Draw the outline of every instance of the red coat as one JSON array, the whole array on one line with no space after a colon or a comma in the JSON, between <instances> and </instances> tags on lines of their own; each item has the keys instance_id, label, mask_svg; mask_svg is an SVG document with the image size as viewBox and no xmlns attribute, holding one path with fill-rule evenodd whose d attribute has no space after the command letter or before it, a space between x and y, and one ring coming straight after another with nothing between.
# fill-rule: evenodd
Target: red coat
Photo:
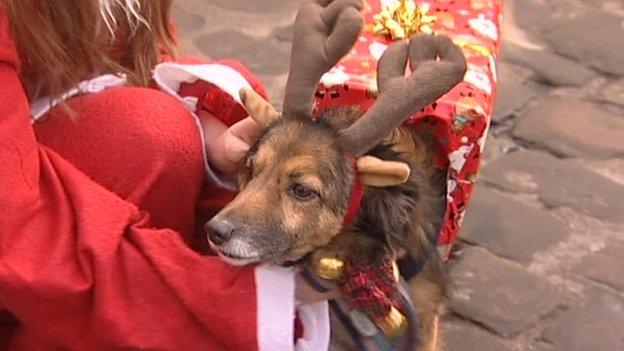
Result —
<instances>
[{"instance_id":1,"label":"red coat","mask_svg":"<svg viewBox=\"0 0 624 351\"><path fill-rule=\"evenodd\" d=\"M291 271L262 267L231 267L214 257L200 255L187 246L195 239L196 225L223 201L213 184L206 184L201 141L195 122L182 104L172 96L153 89L124 87L74 98L68 103L77 115L77 121L71 120L61 108L54 108L41 122L31 125L28 101L19 78L20 63L4 12L0 9L0 309L0 350L114 350L118 349L165 350L293 350L294 279ZM231 122L244 116L233 103L214 107L222 118ZM203 97L212 86L191 87L183 85L179 91ZM254 86L259 85L245 70L237 66L235 70Z\"/></svg>"}]
</instances>

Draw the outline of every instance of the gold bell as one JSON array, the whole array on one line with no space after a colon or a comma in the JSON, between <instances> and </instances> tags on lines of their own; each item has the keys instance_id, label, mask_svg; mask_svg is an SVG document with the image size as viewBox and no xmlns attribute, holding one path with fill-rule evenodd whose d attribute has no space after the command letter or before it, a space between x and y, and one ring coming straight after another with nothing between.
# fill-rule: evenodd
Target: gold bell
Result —
<instances>
[{"instance_id":1,"label":"gold bell","mask_svg":"<svg viewBox=\"0 0 624 351\"><path fill-rule=\"evenodd\" d=\"M392 263L392 267L393 273L392 271L393 277L397 283L398 282L400 281L400 271L398 266L396 262L397 261L393 261Z\"/></svg>"},{"instance_id":2,"label":"gold bell","mask_svg":"<svg viewBox=\"0 0 624 351\"><path fill-rule=\"evenodd\" d=\"M345 266L343 261L335 257L319 257L314 263L314 269L316 274L320 277L324 279L331 280L337 280L343 277L345 272Z\"/></svg>"},{"instance_id":3,"label":"gold bell","mask_svg":"<svg viewBox=\"0 0 624 351\"><path fill-rule=\"evenodd\" d=\"M392 306L387 316L381 320L377 321L377 325L385 335L391 338L397 337L403 335L406 331L408 327L408 320L399 310Z\"/></svg>"}]
</instances>

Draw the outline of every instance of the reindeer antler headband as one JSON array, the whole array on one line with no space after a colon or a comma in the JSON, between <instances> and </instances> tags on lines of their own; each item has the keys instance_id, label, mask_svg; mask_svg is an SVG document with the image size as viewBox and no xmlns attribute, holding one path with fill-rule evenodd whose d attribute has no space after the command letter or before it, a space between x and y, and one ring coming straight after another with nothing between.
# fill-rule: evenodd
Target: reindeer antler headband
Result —
<instances>
[{"instance_id":1,"label":"reindeer antler headband","mask_svg":"<svg viewBox=\"0 0 624 351\"><path fill-rule=\"evenodd\" d=\"M365 154L405 120L446 93L462 80L466 70L466 62L462 51L447 37L421 34L413 37L409 41L398 41L393 43L382 56L378 64L378 85L379 93L376 103L359 119L342 133L349 151L357 157ZM291 60L284 101L283 116L311 116L314 92L322 75L333 67L352 47L363 26L363 20L360 11L363 5L361 0L308 0L303 3L298 13L295 23L291 55ZM242 90L240 99L251 116L263 126L267 126L281 116L272 106L252 90ZM412 72L405 76L408 61Z\"/></svg>"}]
</instances>

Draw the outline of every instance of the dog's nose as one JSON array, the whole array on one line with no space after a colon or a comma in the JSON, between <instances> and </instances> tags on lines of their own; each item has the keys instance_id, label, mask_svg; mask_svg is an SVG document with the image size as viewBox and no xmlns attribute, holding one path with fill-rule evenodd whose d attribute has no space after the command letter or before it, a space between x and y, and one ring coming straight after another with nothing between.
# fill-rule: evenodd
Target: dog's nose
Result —
<instances>
[{"instance_id":1,"label":"dog's nose","mask_svg":"<svg viewBox=\"0 0 624 351\"><path fill-rule=\"evenodd\" d=\"M224 220L219 220L213 219L207 223L207 227L209 239L214 243L218 245L222 244L229 240L232 236L235 230L234 225L228 221Z\"/></svg>"}]
</instances>

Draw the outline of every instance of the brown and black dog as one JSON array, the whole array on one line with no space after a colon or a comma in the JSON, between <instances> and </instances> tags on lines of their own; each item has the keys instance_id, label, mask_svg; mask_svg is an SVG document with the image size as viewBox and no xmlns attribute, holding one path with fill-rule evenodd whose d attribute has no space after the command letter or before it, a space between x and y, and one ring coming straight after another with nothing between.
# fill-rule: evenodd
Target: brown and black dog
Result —
<instances>
[{"instance_id":1,"label":"brown and black dog","mask_svg":"<svg viewBox=\"0 0 624 351\"><path fill-rule=\"evenodd\" d=\"M240 194L207 224L211 246L219 255L232 264L267 262L278 264L307 263L307 259L319 252L346 260L363 256L396 255L405 251L413 260L425 262L418 273L411 279L413 303L417 308L422 340L417 350L435 350L437 317L443 305L446 275L434 245L442 215L440 199L444 191L443 176L433 167L431 141L428 131L415 132L398 126L408 117L434 101L462 80L466 65L462 52L447 37L422 35L392 44L380 60L378 68L378 95L376 104L363 114L355 108L334 110L313 118L312 105L314 90L322 74L335 65L349 50L361 30L360 0L308 0L303 3L295 24L291 63L283 111L281 115L251 90L241 90L241 99L248 112L265 128L246 156L239 175ZM346 228L341 227L349 205L356 171L365 188L360 209L354 221ZM334 332L332 346L350 349L348 341ZM411 75L404 77L408 61L411 68Z\"/></svg>"}]
</instances>

